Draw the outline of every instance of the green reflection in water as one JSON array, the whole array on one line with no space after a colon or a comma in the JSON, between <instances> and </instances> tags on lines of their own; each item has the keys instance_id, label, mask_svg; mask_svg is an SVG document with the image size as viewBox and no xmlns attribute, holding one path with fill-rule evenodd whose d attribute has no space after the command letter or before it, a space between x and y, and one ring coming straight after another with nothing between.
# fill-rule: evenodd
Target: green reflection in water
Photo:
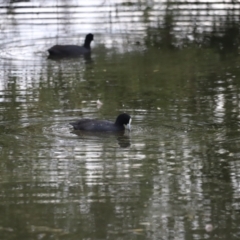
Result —
<instances>
[{"instance_id":1,"label":"green reflection in water","mask_svg":"<svg viewBox=\"0 0 240 240\"><path fill-rule=\"evenodd\" d=\"M15 78L5 76L6 88L2 91L1 114L2 118L0 147L1 145L0 173L1 185L0 208L2 215L0 222L1 235L6 239L56 238L71 239L154 239L170 239L178 234L180 239L185 239L185 231L190 239L204 238L206 223L212 223L217 236L228 236L237 231L232 225L238 226L239 218L237 213L238 199L238 134L238 79L240 75L238 66L239 58L230 58L226 61L222 60L217 53L208 49L188 48L180 50L159 50L153 49L120 54L113 50L106 52L96 48L91 60L77 59L54 61L43 59L40 65L17 69ZM112 120L123 110L133 115L133 131L120 137L113 135L73 135L68 122L81 117L106 118ZM96 102L99 98L104 103L98 110ZM6 66L5 72L13 66ZM223 235L221 228L226 230Z\"/></svg>"}]
</instances>

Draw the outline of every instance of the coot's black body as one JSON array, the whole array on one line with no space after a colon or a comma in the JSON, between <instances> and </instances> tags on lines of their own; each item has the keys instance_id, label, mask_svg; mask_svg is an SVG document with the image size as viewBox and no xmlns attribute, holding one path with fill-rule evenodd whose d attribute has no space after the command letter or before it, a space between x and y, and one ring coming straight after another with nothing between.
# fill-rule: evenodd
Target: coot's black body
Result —
<instances>
[{"instance_id":1,"label":"coot's black body","mask_svg":"<svg viewBox=\"0 0 240 240\"><path fill-rule=\"evenodd\" d=\"M93 131L98 132L113 132L124 131L126 125L126 128L130 130L131 121L131 117L128 114L124 113L118 116L115 122L116 123L109 121L105 120L87 119L82 119L72 123L69 124L72 125L75 130Z\"/></svg>"},{"instance_id":2,"label":"coot's black body","mask_svg":"<svg viewBox=\"0 0 240 240\"><path fill-rule=\"evenodd\" d=\"M66 57L77 57L83 55L89 54L91 53L91 49L90 45L92 40L94 39L94 35L90 33L86 35L85 41L83 46L73 45L56 45L48 49L49 55L49 57L57 57L61 58Z\"/></svg>"}]
</instances>

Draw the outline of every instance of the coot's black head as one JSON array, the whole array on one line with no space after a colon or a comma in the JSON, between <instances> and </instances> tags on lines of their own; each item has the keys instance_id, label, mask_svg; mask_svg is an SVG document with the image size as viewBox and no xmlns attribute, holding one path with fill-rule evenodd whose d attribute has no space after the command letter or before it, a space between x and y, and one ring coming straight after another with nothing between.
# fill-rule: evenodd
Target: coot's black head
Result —
<instances>
[{"instance_id":1,"label":"coot's black head","mask_svg":"<svg viewBox=\"0 0 240 240\"><path fill-rule=\"evenodd\" d=\"M126 129L130 130L131 126L131 120L132 122L131 116L125 113L121 113L123 114L120 114L117 118L115 122L115 125L120 126L125 126Z\"/></svg>"},{"instance_id":2,"label":"coot's black head","mask_svg":"<svg viewBox=\"0 0 240 240\"><path fill-rule=\"evenodd\" d=\"M90 48L91 41L95 40L94 39L94 35L90 33L88 34L87 34L85 38L84 47L89 48Z\"/></svg>"}]
</instances>

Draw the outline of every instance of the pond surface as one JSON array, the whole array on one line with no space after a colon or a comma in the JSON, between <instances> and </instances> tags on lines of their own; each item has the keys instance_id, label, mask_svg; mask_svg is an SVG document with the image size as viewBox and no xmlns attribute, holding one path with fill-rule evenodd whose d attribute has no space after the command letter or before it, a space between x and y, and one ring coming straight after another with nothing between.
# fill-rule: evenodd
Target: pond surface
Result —
<instances>
[{"instance_id":1,"label":"pond surface","mask_svg":"<svg viewBox=\"0 0 240 240\"><path fill-rule=\"evenodd\" d=\"M67 7L54 7L55 1L48 1L44 7L34 1L11 4L2 6L1 11L5 13L6 26L2 25L0 64L0 200L0 239L12 240L23 239L160 239L239 239L240 235L240 159L239 103L240 81L240 58L238 54L222 55L214 49L193 46L179 49L155 48L147 48L137 40L145 35L140 25L136 27L139 31L133 35L131 31L121 34L117 30L120 23L111 25L114 34L104 32L109 26L107 20L100 27L95 25L99 12L109 13L104 5L79 6L73 0L70 5L76 7L76 21L95 18L92 22L83 24L83 28L74 34L76 23L66 21L62 15L57 19L56 14L66 13ZM128 112L132 117L132 131L119 134L74 132L68 122L83 118L93 118L114 120L120 112ZM83 58L52 60L48 59L46 49L57 43L81 44L89 31L95 34L91 58ZM92 16L78 14L92 11ZM134 27L128 17L129 29ZM103 105L97 104L99 99Z\"/></svg>"}]
</instances>

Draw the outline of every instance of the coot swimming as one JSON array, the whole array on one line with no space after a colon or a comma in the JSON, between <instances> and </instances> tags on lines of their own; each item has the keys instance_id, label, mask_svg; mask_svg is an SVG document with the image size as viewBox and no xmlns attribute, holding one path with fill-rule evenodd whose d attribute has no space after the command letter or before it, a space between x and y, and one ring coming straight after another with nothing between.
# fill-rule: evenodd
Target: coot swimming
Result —
<instances>
[{"instance_id":1,"label":"coot swimming","mask_svg":"<svg viewBox=\"0 0 240 240\"><path fill-rule=\"evenodd\" d=\"M92 131L101 132L112 132L123 131L126 129L130 130L131 126L131 116L125 113L123 113L119 115L116 120L115 123L110 121L105 120L87 119L82 119L75 122L70 123L70 125L72 125L75 131L76 130Z\"/></svg>"},{"instance_id":2,"label":"coot swimming","mask_svg":"<svg viewBox=\"0 0 240 240\"><path fill-rule=\"evenodd\" d=\"M86 35L84 44L83 46L73 45L56 45L48 49L49 55L49 57L77 57L82 55L89 54L91 53L91 49L90 45L92 41L93 39L94 41L94 35L90 33Z\"/></svg>"}]
</instances>

